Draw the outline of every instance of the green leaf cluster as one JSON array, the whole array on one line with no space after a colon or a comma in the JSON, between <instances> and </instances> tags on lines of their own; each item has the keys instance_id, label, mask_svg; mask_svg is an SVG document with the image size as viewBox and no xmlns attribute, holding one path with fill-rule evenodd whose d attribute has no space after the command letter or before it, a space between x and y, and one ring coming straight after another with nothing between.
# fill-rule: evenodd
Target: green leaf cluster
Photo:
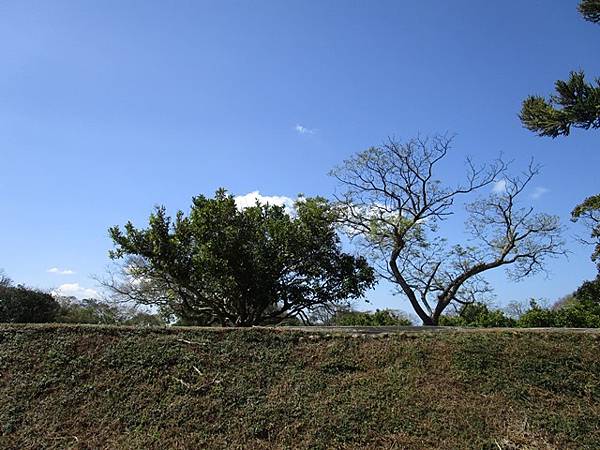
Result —
<instances>
[{"instance_id":1,"label":"green leaf cluster","mask_svg":"<svg viewBox=\"0 0 600 450\"><path fill-rule=\"evenodd\" d=\"M549 136L554 138L561 135L568 136L572 127L587 129L594 128L600 128L600 79L596 79L594 83L587 83L584 78L584 73L580 71L571 73L568 81L559 80L555 82L556 94L552 95L548 100L540 96L530 96L523 103L520 118L525 127L541 136Z\"/></svg>"},{"instance_id":2,"label":"green leaf cluster","mask_svg":"<svg viewBox=\"0 0 600 450\"><path fill-rule=\"evenodd\" d=\"M600 0L582 0L578 6L579 11L586 20L595 23L600 23Z\"/></svg>"}]
</instances>

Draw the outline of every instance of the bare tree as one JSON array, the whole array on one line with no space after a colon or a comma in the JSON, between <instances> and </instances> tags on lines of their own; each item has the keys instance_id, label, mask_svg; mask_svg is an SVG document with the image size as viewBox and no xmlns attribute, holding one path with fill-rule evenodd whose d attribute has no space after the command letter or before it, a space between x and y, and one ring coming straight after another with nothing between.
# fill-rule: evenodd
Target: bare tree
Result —
<instances>
[{"instance_id":1,"label":"bare tree","mask_svg":"<svg viewBox=\"0 0 600 450\"><path fill-rule=\"evenodd\" d=\"M336 196L343 215L343 228L353 240L357 240L368 250L380 274L398 287L398 291L407 297L416 313L425 325L435 325L446 308L453 304L468 304L481 299L492 290L482 275L489 270L504 266L512 279L518 280L543 270L547 258L565 253L558 217L533 212L533 208L520 208L516 202L540 168L532 163L519 177L507 174L507 165L501 158L488 165L477 166L468 158L466 162L466 181L454 187L446 186L436 178L436 170L451 149L452 137L438 135L431 138L417 138L401 144L391 139L381 146L368 149L347 160L331 172L343 187L343 193ZM439 232L440 223L454 212L454 204L457 198L482 191L492 192L467 204L466 230L470 237L467 243L449 246Z\"/></svg>"}]
</instances>

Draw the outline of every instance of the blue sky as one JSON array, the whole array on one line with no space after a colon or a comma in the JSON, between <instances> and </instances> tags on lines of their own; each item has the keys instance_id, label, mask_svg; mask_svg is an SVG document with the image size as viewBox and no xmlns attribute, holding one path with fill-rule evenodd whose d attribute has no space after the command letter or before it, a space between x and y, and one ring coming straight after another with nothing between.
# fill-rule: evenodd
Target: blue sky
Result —
<instances>
[{"instance_id":1,"label":"blue sky","mask_svg":"<svg viewBox=\"0 0 600 450\"><path fill-rule=\"evenodd\" d=\"M89 274L101 274L109 261L107 227L131 220L142 226L154 204L164 204L172 211L187 207L193 194L210 194L221 185L240 196L256 190L266 196L331 195L335 184L326 173L343 159L392 135L407 139L419 133L456 132L455 150L443 173L452 181L462 173L466 154L485 162L502 152L520 168L533 156L545 168L532 187L547 190L538 198L525 199L541 211L560 215L568 229L570 259L552 262L550 278L540 276L518 284L508 282L501 272L492 276L500 304L533 296L554 299L571 291L596 271L589 259L590 250L571 239L581 229L568 222L570 209L585 197L598 192L599 131L575 131L566 139L539 138L521 127L517 116L521 102L529 93L550 94L554 80L567 77L569 70L583 68L589 76L600 75L600 27L584 21L576 11L577 1L556 0L488 2L462 1L171 1L1 1L0 5L0 265L15 281L46 289L68 284L65 292L89 293L95 286ZM383 285L367 295L374 307L407 307Z\"/></svg>"}]
</instances>

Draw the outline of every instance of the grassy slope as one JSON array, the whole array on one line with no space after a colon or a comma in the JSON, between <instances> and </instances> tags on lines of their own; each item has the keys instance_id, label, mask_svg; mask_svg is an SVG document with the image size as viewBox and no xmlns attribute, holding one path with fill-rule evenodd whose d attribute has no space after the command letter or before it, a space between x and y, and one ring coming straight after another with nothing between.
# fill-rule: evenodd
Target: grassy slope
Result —
<instances>
[{"instance_id":1,"label":"grassy slope","mask_svg":"<svg viewBox=\"0 0 600 450\"><path fill-rule=\"evenodd\" d=\"M427 448L446 449L551 448L596 449L600 447L600 334L488 332L430 334L426 333L354 338L350 336L316 337L301 332L256 330L145 330L128 328L45 326L41 327L0 327L0 448L148 448Z\"/></svg>"}]
</instances>

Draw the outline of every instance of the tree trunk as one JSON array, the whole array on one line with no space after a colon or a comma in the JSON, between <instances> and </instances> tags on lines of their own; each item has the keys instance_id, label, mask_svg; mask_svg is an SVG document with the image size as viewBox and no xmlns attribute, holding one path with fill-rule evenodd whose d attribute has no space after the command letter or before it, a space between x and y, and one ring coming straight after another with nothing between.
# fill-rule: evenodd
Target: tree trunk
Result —
<instances>
[{"instance_id":1,"label":"tree trunk","mask_svg":"<svg viewBox=\"0 0 600 450\"><path fill-rule=\"evenodd\" d=\"M429 316L426 316L426 318L421 318L423 321L423 325L426 326L437 326L439 318L434 316L433 318Z\"/></svg>"},{"instance_id":2,"label":"tree trunk","mask_svg":"<svg viewBox=\"0 0 600 450\"><path fill-rule=\"evenodd\" d=\"M393 275L396 280L409 300L413 309L422 321L424 326L429 326L436 325L433 320L420 305L414 292L403 277L397 265L396 261L400 253L400 249L394 249L390 258L389 263Z\"/></svg>"}]
</instances>

